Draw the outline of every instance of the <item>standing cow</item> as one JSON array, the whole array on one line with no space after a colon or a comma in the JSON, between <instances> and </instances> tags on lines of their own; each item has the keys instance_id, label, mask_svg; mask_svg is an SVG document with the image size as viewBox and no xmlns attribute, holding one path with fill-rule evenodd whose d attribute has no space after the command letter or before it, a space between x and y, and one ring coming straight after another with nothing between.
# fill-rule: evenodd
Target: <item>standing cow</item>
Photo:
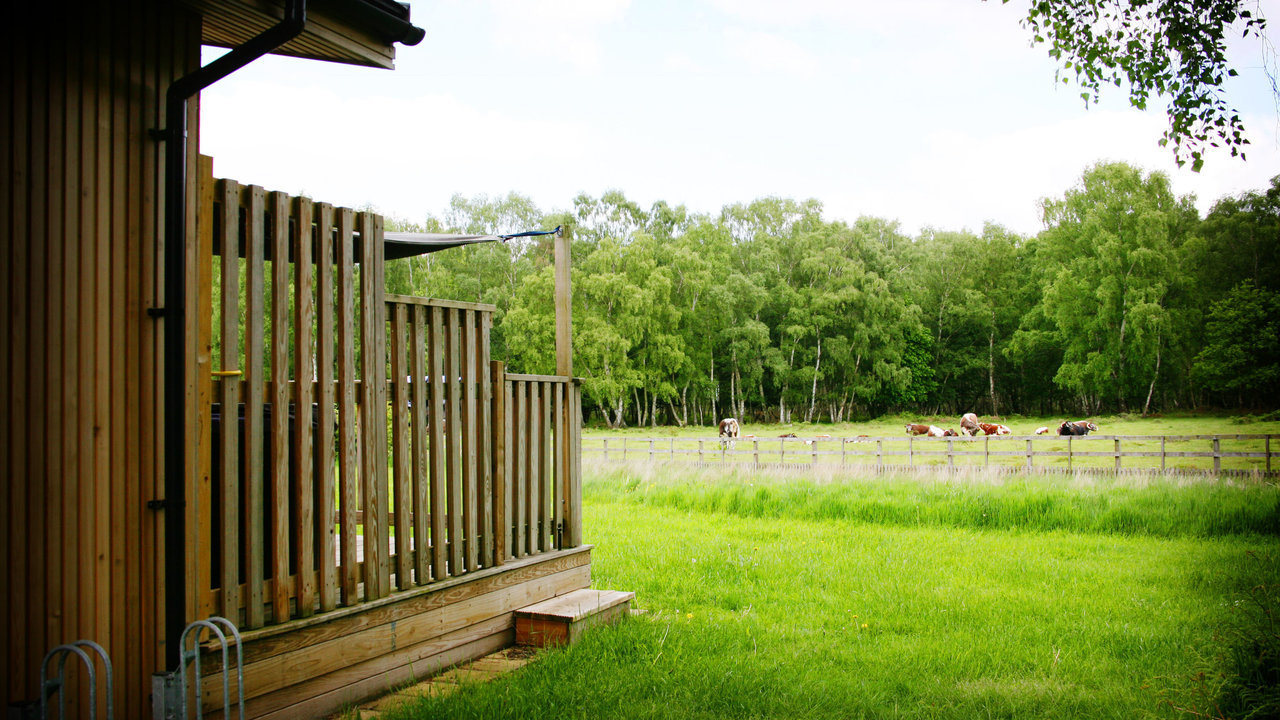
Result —
<instances>
[{"instance_id":1,"label":"standing cow","mask_svg":"<svg viewBox=\"0 0 1280 720\"><path fill-rule=\"evenodd\" d=\"M725 418L720 421L719 426L719 440L721 448L733 449L736 441L740 436L740 427L738 421L734 418Z\"/></svg>"},{"instance_id":2,"label":"standing cow","mask_svg":"<svg viewBox=\"0 0 1280 720\"><path fill-rule=\"evenodd\" d=\"M960 423L961 432L969 436L973 436L977 434L980 425L978 417L973 413L967 413L962 416Z\"/></svg>"}]
</instances>

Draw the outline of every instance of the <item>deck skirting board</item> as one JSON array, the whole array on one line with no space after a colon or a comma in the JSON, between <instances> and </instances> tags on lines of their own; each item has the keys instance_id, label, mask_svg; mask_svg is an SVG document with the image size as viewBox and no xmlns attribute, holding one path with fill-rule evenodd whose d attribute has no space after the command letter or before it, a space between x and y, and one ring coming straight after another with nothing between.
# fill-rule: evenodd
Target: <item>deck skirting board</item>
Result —
<instances>
[{"instance_id":1,"label":"deck skirting board","mask_svg":"<svg viewBox=\"0 0 1280 720\"><path fill-rule=\"evenodd\" d=\"M245 638L245 693L248 717L314 717L387 690L404 681L420 677L436 669L484 655L513 643L516 610L590 585L590 548L583 552L557 553L478 576L469 583L454 583L435 592L400 593L362 613L346 613L328 623L317 623L315 617L296 625L292 632L276 632ZM202 692L205 709L220 706L223 692L220 667L203 678ZM233 676L231 690L233 702L238 690ZM220 661L220 653L206 660Z\"/></svg>"}]
</instances>

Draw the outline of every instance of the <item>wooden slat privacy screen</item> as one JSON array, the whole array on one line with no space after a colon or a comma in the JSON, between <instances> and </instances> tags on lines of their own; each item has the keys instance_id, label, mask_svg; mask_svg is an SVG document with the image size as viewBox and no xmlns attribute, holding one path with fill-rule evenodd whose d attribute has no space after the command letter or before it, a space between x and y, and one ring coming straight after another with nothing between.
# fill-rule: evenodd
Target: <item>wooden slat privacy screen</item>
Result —
<instances>
[{"instance_id":1,"label":"wooden slat privacy screen","mask_svg":"<svg viewBox=\"0 0 1280 720\"><path fill-rule=\"evenodd\" d=\"M212 230L212 265L198 304L209 314L212 387L201 407L210 435L206 482L195 481L195 531L190 538L196 618L222 614L249 629L366 602L528 555L581 545L578 423L568 421L581 415L578 385L569 377L508 375L488 354L494 306L384 295L381 217L208 177L204 214Z\"/></svg>"}]
</instances>

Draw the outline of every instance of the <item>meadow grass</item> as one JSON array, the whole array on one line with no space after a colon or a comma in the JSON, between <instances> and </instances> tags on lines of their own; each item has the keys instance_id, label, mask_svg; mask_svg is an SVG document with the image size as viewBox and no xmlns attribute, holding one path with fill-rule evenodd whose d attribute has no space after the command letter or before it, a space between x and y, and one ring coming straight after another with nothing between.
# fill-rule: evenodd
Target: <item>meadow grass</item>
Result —
<instances>
[{"instance_id":1,"label":"meadow grass","mask_svg":"<svg viewBox=\"0 0 1280 720\"><path fill-rule=\"evenodd\" d=\"M1093 418L1100 430L1088 437L1033 436L1038 427L1056 428L1063 418L1010 417L999 419L1011 427L1015 437L912 438L910 444L902 426L908 422L919 422L957 429L959 417L889 416L862 423L743 425L743 436L731 450L719 447L714 426L611 428L590 428L583 432L583 450L585 459L677 459L689 462L798 465L874 466L879 463L900 466L939 466L950 464L966 469L990 466L1023 467L1030 436L1035 468L1065 471L1087 468L1114 469L1115 436L1121 436L1122 469L1207 471L1215 468L1214 450L1228 456L1217 458L1222 470L1280 471L1280 440L1223 438L1217 444L1207 439L1175 439L1192 436L1280 435L1280 420L1263 420L1250 416L1199 415L1185 414L1168 417L1110 416ZM1272 457L1269 464L1263 455L1269 446ZM1231 457L1236 453L1247 453L1254 457ZM1179 453L1196 453L1196 457L1182 457ZM824 437L809 445L804 440ZM794 434L794 440L779 437Z\"/></svg>"},{"instance_id":2,"label":"meadow grass","mask_svg":"<svg viewBox=\"0 0 1280 720\"><path fill-rule=\"evenodd\" d=\"M1257 635L1251 601L1258 588L1280 584L1275 484L1076 477L1058 487L1042 477L797 477L793 475L607 466L584 468L584 529L593 549L593 586L634 591L643 614L610 629L597 629L572 648L547 652L539 661L506 678L442 698L426 698L383 717L430 718L769 718L1180 717L1184 708L1211 713L1241 648ZM1234 508L1217 519L1188 522L1220 505Z\"/></svg>"}]
</instances>

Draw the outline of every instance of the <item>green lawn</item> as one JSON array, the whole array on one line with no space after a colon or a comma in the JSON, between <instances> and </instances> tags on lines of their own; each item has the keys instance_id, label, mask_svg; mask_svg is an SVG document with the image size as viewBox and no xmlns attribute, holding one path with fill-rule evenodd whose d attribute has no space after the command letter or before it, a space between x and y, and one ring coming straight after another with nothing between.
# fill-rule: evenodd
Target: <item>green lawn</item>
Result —
<instances>
[{"instance_id":1,"label":"green lawn","mask_svg":"<svg viewBox=\"0 0 1280 720\"><path fill-rule=\"evenodd\" d=\"M1191 717L1175 708L1212 709L1240 717L1238 705L1260 707L1259 700L1224 684L1255 669L1258 648L1278 649L1275 626L1263 633L1259 622L1278 605L1273 594L1280 580L1280 492L1274 484L1181 479L952 477L798 478L794 475L611 466L585 468L585 531L593 550L594 587L633 590L644 614L545 657L512 676L444 698L429 698L386 717L441 718L579 718L1116 717Z\"/></svg>"}]
</instances>

